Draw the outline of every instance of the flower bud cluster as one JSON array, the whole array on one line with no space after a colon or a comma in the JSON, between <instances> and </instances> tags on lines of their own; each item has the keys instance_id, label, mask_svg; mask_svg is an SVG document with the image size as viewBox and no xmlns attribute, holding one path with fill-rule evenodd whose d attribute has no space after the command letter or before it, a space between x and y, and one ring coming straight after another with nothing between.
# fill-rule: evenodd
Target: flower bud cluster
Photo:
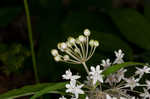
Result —
<instances>
[{"instance_id":1,"label":"flower bud cluster","mask_svg":"<svg viewBox=\"0 0 150 99\"><path fill-rule=\"evenodd\" d=\"M58 62L60 61L63 62L75 64L82 64L82 63L87 61L91 58L95 51L96 47L100 46L99 45L99 42L96 40L89 40L89 37L91 33L90 30L86 29L84 31L84 35L81 35L77 38L69 37L66 42L62 42L57 44L58 51L57 49L53 49L52 48L51 53L54 57L54 60ZM63 54L59 54L58 50L61 50L59 51Z\"/></svg>"}]
</instances>

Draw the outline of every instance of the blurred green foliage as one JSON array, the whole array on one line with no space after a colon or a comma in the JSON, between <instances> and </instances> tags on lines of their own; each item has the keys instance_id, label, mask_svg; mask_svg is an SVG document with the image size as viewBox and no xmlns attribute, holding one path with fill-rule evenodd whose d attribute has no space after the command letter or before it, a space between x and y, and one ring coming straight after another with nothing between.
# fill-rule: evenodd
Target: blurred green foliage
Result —
<instances>
[{"instance_id":1,"label":"blurred green foliage","mask_svg":"<svg viewBox=\"0 0 150 99\"><path fill-rule=\"evenodd\" d=\"M50 54L50 50L56 47L57 43L66 40L68 36L76 37L82 34L85 28L89 28L92 31L91 38L96 39L100 42L100 47L96 51L96 53L90 61L89 60L88 66L93 65L100 64L102 58L106 59L107 57L112 58L114 57L113 52L115 50L122 49L126 55L125 56L125 60L132 60L145 62L149 62L150 58L149 56L150 46L150 22L149 1L145 0L145 4L142 10L138 8L130 8L127 6L114 6L115 1L121 2L118 0L76 0L29 0L30 9L31 17L34 21L33 22L33 31L35 35L39 35L36 39L36 36L33 38L37 41L37 47L36 52L38 69L38 73L41 81L57 81L61 79L61 75L63 74L65 69L69 68L73 68L74 71L78 70L81 71L84 69L79 65L73 65L71 66L67 64L58 63L54 62L53 58ZM21 1L14 0L14 3L10 2L6 7L2 6L0 9L0 27L6 27L18 17L20 13L24 13L23 6L23 2ZM21 66L23 62L25 57L27 56L26 51L22 52L20 51L24 50L23 44L18 53L12 54L10 48L4 48L9 46L5 43L4 46L0 48L2 50L6 53L1 54L1 55L5 54L6 59L1 59L5 65L16 64L15 68ZM9 64L5 61L10 61ZM9 5L12 3L12 6ZM15 50L18 48L14 48ZM5 1L11 1L7 0Z\"/></svg>"},{"instance_id":2,"label":"blurred green foliage","mask_svg":"<svg viewBox=\"0 0 150 99\"><path fill-rule=\"evenodd\" d=\"M30 51L25 48L20 44L11 44L13 45L0 44L0 57L1 65L0 69L7 75L9 76L11 73L18 73L22 71L21 69L23 69L25 60L30 56Z\"/></svg>"},{"instance_id":3,"label":"blurred green foliage","mask_svg":"<svg viewBox=\"0 0 150 99\"><path fill-rule=\"evenodd\" d=\"M111 15L114 22L120 30L121 32L127 40L131 42L144 49L149 50L150 50L150 38L149 40L150 34L150 28L149 30L150 24L144 16L139 13L135 10L131 9L120 9L118 10L114 10L110 12L110 16Z\"/></svg>"},{"instance_id":4,"label":"blurred green foliage","mask_svg":"<svg viewBox=\"0 0 150 99\"><path fill-rule=\"evenodd\" d=\"M15 17L16 19L17 14L18 16L19 14L22 9L21 7L8 7L6 8L0 8L0 17L1 21L0 19L0 26L2 27L6 27Z\"/></svg>"},{"instance_id":5,"label":"blurred green foliage","mask_svg":"<svg viewBox=\"0 0 150 99\"><path fill-rule=\"evenodd\" d=\"M140 52L139 55L143 53L142 51L150 51L150 33L149 35L150 29L149 30L150 24L147 20L149 13L147 9L149 9L148 2L145 6L144 15L136 9L122 8L115 8L113 4L117 1L107 0L103 1L95 0L61 0L63 1L57 0L52 1L48 0L38 0L36 1L32 0L29 1L31 16L35 17L34 27L33 29L35 33L39 34L39 38L33 38L38 41L37 60L38 68L38 72L41 80L52 81L56 81L60 79L60 74L56 73L58 72L62 73L62 71L67 67L63 66L66 64L56 63L50 54L50 50L55 47L58 42L66 40L68 36L72 36L76 37L81 34L85 28L89 28L91 30L92 34L91 38L94 38L100 41L100 46L95 53L100 54L93 57L99 58L100 61L102 58L111 57L114 50L122 49L126 54L125 60L136 60L136 56L138 56L136 52ZM9 3L4 3L7 7L2 6L0 9L0 27L7 27L15 18L19 17L20 13L24 12L23 7L23 2L15 0L13 5L11 7ZM17 56L21 61L17 60L18 67L25 59L21 56ZM99 63L101 62L93 59L89 62L90 64L95 63ZM11 57L14 55L9 54L9 57ZM7 57L4 61L9 60ZM11 61L15 61L14 57ZM121 2L118 0L118 4ZM5 50L6 52L9 51Z\"/></svg>"}]
</instances>

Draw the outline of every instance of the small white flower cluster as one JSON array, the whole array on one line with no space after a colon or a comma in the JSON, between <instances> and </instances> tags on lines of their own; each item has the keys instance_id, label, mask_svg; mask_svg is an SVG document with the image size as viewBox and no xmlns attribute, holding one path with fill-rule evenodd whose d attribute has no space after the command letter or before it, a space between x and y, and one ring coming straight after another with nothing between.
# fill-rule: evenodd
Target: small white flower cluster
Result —
<instances>
[{"instance_id":1,"label":"small white flower cluster","mask_svg":"<svg viewBox=\"0 0 150 99\"><path fill-rule=\"evenodd\" d=\"M78 75L72 75L72 72L70 70L70 69L66 71L66 74L62 75L63 79L70 80L70 83L68 84L66 84L66 89L67 87L66 93L70 93L74 94L74 97L73 95L71 99L78 99L79 98L79 94L84 94L84 92L81 88L85 85L84 84L78 85L76 80L80 78L80 76ZM63 95L63 97L64 97L64 96ZM60 99L61 99L61 98L60 97Z\"/></svg>"},{"instance_id":2,"label":"small white flower cluster","mask_svg":"<svg viewBox=\"0 0 150 99\"><path fill-rule=\"evenodd\" d=\"M93 83L94 86L97 82L98 81L102 83L103 83L103 77L102 72L104 71L100 70L100 66L98 65L96 68L92 66L91 68L90 77L92 79Z\"/></svg>"},{"instance_id":3,"label":"small white flower cluster","mask_svg":"<svg viewBox=\"0 0 150 99\"><path fill-rule=\"evenodd\" d=\"M86 99L146 99L150 99L150 92L149 94L150 86L150 81L146 80L144 84L140 82L144 74L150 73L150 67L146 66L142 68L136 67L136 71L132 76L128 77L127 78L125 74L129 70L122 68L116 72L104 78L103 71L106 70L113 65L117 64L121 64L124 63L123 56L124 58L124 54L121 49L117 51L114 52L116 57L116 58L112 63L110 59L102 60L102 64L95 66L97 67L92 66L90 67L91 71L89 71L88 66L87 68L86 61L87 61L91 58L94 53L96 48L99 44L97 40L91 40L89 41L90 32L87 28L84 31L84 35L85 36L81 35L76 39L72 38L74 37L69 37L67 42L63 42L58 44L58 48L61 52L65 52L67 54L65 55L60 55L56 49L53 49L51 52L54 57L55 61L60 61L68 63L77 64L82 64L88 74L87 79L84 84L83 84L77 80L81 77L78 75L72 75L72 73L69 68L63 76L62 74L63 79L71 81L66 85L66 93L71 93L71 99L78 99L80 98L79 94L84 94L85 98ZM68 99L63 96L58 99ZM139 91L138 88L142 89L143 92ZM81 89L84 88L84 91Z\"/></svg>"},{"instance_id":4,"label":"small white flower cluster","mask_svg":"<svg viewBox=\"0 0 150 99\"><path fill-rule=\"evenodd\" d=\"M144 99L148 98L150 99L150 93L148 91L150 88L150 81L148 81L147 79L146 84L141 84L139 83L144 74L150 73L150 67L146 66L142 67L144 68L140 68L136 67L136 71L134 75L128 78L125 77L125 72L127 72L127 69L123 69L123 68L119 70L115 73L110 75L106 78L105 83L109 83L110 87L114 87L116 92L117 90L119 95L120 96L124 96L119 98L121 99L139 99L132 96L128 95L128 92L132 92L136 94L141 94L139 95L140 99ZM110 61L110 59L104 60L102 60L102 62L101 66L105 67L104 68L104 70L111 66L111 64L120 64L125 62L123 60L124 53L122 53L122 50L117 51L119 52L115 51L116 58L114 62L112 63ZM141 91L133 90L137 87L142 87L144 92L145 93L139 92ZM107 95L108 98L107 99L118 99L115 97L109 98L110 96ZM108 90L112 90L111 88ZM112 94L111 94L112 96L114 95ZM129 88L131 89L128 89Z\"/></svg>"},{"instance_id":5,"label":"small white flower cluster","mask_svg":"<svg viewBox=\"0 0 150 99\"><path fill-rule=\"evenodd\" d=\"M57 49L55 49L51 50L51 54L54 56L54 60L56 61L60 61L68 63L77 64L81 64L87 61L91 58L95 51L96 47L100 46L99 45L99 42L96 40L92 40L94 39L89 40L89 37L91 33L89 33L91 32L87 29L84 30L84 35L81 35L77 38L69 37L67 41L65 42L58 43L58 45L57 46L60 51L65 53L65 55L61 55L59 54Z\"/></svg>"},{"instance_id":6,"label":"small white flower cluster","mask_svg":"<svg viewBox=\"0 0 150 99\"><path fill-rule=\"evenodd\" d=\"M104 68L105 69L106 69L112 65L110 64L118 64L124 63L123 58L124 54L121 49L120 50L119 49L117 53L117 51L114 52L116 56L116 58L114 62L112 63L110 61L110 59L104 60L102 60L102 64L101 64ZM106 81L104 82L111 84L109 85L113 85L113 83L117 83L121 81L124 77L124 73L128 70L121 68L123 69L121 69L118 71L116 71L118 72L107 77Z\"/></svg>"}]
</instances>

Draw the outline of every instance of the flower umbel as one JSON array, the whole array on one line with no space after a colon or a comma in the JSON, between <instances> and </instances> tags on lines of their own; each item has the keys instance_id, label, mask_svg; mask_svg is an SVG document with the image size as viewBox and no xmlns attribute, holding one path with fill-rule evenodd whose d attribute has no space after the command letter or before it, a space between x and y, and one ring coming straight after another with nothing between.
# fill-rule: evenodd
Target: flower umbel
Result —
<instances>
[{"instance_id":1,"label":"flower umbel","mask_svg":"<svg viewBox=\"0 0 150 99\"><path fill-rule=\"evenodd\" d=\"M58 43L57 47L61 51L59 51L55 49L51 50L51 54L54 56L54 60L59 62L64 62L74 64L82 64L88 74L86 81L85 80L83 84L78 79L82 77L79 75L73 75L70 69L67 70L63 76L62 74L62 78L69 81L70 82L66 84L66 93L68 93L69 94L65 96L71 99L80 99L81 95L86 99L150 99L150 95L149 91L150 87L150 82L147 78L143 83L141 83L143 75L146 74L150 73L150 67L147 65L142 68L136 67L136 71L128 77L126 74L128 74L128 70L131 68L114 68L117 69L117 70L109 75L108 76L104 75L106 73L102 72L108 69L108 70L113 69L112 66L122 66L122 63L124 63L123 57L125 55L121 49L118 49L120 50L114 52L116 57L117 58L113 61L109 59L104 60L103 58L102 62L100 65L90 67L91 72L89 70L86 64L86 63L93 55L97 46L99 46L99 42L95 40L89 40L89 37L91 33L88 29L84 29L84 35L81 35L77 38L69 37L67 41L65 42ZM139 88L143 88L143 90L142 91L136 90ZM58 99L67 99L63 96Z\"/></svg>"},{"instance_id":2,"label":"flower umbel","mask_svg":"<svg viewBox=\"0 0 150 99\"><path fill-rule=\"evenodd\" d=\"M95 51L96 47L100 46L99 45L99 42L96 40L89 40L89 37L91 33L89 33L91 32L87 29L84 30L84 35L81 35L77 38L69 37L67 41L65 42L58 43L58 45L57 46L60 51L64 53L64 56L63 54L59 54L57 49L55 49L51 50L51 53L54 57L55 61L59 61L68 63L77 64L82 64L82 63L87 61L91 58Z\"/></svg>"}]
</instances>

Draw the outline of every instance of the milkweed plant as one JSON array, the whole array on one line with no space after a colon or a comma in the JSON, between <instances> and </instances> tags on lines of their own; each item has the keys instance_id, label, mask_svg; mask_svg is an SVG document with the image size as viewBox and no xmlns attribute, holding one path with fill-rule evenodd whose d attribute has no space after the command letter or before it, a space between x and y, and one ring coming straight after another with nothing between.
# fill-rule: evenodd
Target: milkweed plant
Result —
<instances>
[{"instance_id":1,"label":"milkweed plant","mask_svg":"<svg viewBox=\"0 0 150 99\"><path fill-rule=\"evenodd\" d=\"M90 60L99 44L100 43L96 40L92 39L89 38L91 34L90 30L89 29L85 29L84 31L84 35L81 35L77 38L69 37L67 41L65 42L58 43L57 48L59 49L52 49L50 53L54 56L54 60L58 62L63 62L71 64L82 64L85 69L87 73L87 77L86 81L81 82L78 80L82 77L79 75L73 75L73 74L70 69L66 70L65 74L62 75L62 78L69 81L65 86L67 95L65 96L60 97L59 99L68 99L66 98L73 99L80 99L81 95L82 95L87 99L150 99L150 95L149 91L150 87L150 81L145 79L144 83L142 82L141 81L143 77L144 74L150 73L150 68L146 65L141 68L142 67L136 67L136 68L135 72L131 75L130 76L126 76L130 70L130 68L126 69L127 68L122 68L118 70L118 71L107 76L105 76L102 72L113 66L116 64L120 64L125 63L123 59L124 55L123 51L120 48L119 50L114 52L116 57L117 58L113 61L109 60L111 59L102 60L100 65L95 66L91 66L89 70L88 66L86 64L87 61Z\"/></svg>"}]
</instances>

